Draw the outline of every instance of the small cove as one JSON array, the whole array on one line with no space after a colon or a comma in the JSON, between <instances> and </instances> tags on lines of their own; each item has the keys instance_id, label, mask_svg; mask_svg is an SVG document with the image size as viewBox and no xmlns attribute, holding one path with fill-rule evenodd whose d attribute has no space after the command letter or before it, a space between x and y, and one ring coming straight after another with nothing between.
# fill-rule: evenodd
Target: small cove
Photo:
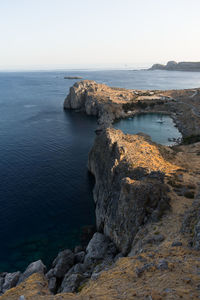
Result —
<instances>
[{"instance_id":1,"label":"small cove","mask_svg":"<svg viewBox=\"0 0 200 300\"><path fill-rule=\"evenodd\" d=\"M150 136L152 140L157 143L170 146L174 144L174 139L179 139L182 135L175 126L173 119L169 115L158 113L145 113L139 114L127 119L122 119L114 123L114 128L122 130L125 133L131 134L144 133Z\"/></svg>"}]
</instances>

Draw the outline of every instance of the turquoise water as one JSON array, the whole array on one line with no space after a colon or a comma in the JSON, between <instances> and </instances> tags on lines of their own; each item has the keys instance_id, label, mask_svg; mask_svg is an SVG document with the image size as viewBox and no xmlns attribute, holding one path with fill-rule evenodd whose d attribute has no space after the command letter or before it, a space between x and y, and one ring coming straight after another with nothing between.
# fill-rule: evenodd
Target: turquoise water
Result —
<instances>
[{"instance_id":1,"label":"turquoise water","mask_svg":"<svg viewBox=\"0 0 200 300\"><path fill-rule=\"evenodd\" d=\"M136 134L140 132L144 132L145 133L151 137L152 141L165 145L173 145L175 141L171 141L175 138L176 139L181 138L181 134L175 126L174 122L173 122L172 118L167 115L160 114L154 113L150 114L149 113L145 114L140 114L128 119L123 119L119 121L114 124L114 128L122 130L125 133L132 134Z\"/></svg>"},{"instance_id":2,"label":"turquoise water","mask_svg":"<svg viewBox=\"0 0 200 300\"><path fill-rule=\"evenodd\" d=\"M63 110L63 102L70 88L77 80L65 80L63 76L81 76L85 79L90 79L113 86L142 89L162 89L196 87L200 86L200 73L185 72L149 71L99 71L78 70L74 71L28 72L0 72L0 235L1 239L0 256L0 271L10 271L23 270L31 261L42 259L48 265L61 249L72 248L78 243L82 226L95 223L93 199L92 194L93 181L87 171L87 163L88 153L94 141L96 125L96 119L82 114ZM172 137L175 137L175 130L170 119L166 119L165 126L155 123L157 117L152 116L138 116L132 121L122 121L115 126L124 126L124 130L129 128L131 133L142 131L152 134L161 142L172 133ZM168 127L169 133L164 133ZM153 132L155 126L157 131ZM137 125L133 129L133 124Z\"/></svg>"}]
</instances>

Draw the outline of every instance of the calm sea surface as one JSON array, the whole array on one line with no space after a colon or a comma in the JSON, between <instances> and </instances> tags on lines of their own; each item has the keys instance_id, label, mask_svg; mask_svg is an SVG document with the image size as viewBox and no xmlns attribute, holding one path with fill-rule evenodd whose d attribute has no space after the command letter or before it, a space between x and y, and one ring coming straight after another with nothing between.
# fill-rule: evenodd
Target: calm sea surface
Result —
<instances>
[{"instance_id":1,"label":"calm sea surface","mask_svg":"<svg viewBox=\"0 0 200 300\"><path fill-rule=\"evenodd\" d=\"M125 133L132 134L136 134L140 132L143 132L151 136L152 141L165 145L171 146L171 145L175 144L174 138L175 140L179 139L183 136L181 134L175 126L174 122L173 122L172 118L167 115L155 113L151 113L147 114L143 114L137 115L132 118L127 119L123 119L115 123L114 126L116 129L120 129Z\"/></svg>"},{"instance_id":2,"label":"calm sea surface","mask_svg":"<svg viewBox=\"0 0 200 300\"><path fill-rule=\"evenodd\" d=\"M22 270L33 260L41 259L48 265L59 250L69 247L73 247L79 243L81 226L95 224L94 209L92 194L93 179L89 175L86 168L88 152L92 145L96 126L95 118L87 117L83 114L63 111L63 101L70 87L76 80L66 80L62 77L69 75L75 75L113 86L129 88L147 89L191 88L200 86L200 73L156 71L152 72L136 71L59 71L55 72L38 72L0 73L0 235L1 239L0 256L0 271L9 271Z\"/></svg>"}]
</instances>

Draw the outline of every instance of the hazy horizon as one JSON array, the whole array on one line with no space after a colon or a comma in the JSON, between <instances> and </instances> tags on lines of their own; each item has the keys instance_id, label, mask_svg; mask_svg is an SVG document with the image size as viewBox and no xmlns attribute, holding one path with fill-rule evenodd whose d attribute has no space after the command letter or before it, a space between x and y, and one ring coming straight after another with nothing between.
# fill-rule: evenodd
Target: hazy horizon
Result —
<instances>
[{"instance_id":1,"label":"hazy horizon","mask_svg":"<svg viewBox=\"0 0 200 300\"><path fill-rule=\"evenodd\" d=\"M143 68L148 67L155 63L166 63L170 60L181 61L200 61L200 42L198 38L200 30L200 21L199 17L200 5L199 0L125 0L103 0L99 2L90 0L83 1L79 0L73 2L69 0L17 0L8 0L0 3L0 10L1 14L0 23L2 30L0 38L1 43L0 58L0 71L31 70L88 69L104 69L114 68L118 69Z\"/></svg>"}]
</instances>

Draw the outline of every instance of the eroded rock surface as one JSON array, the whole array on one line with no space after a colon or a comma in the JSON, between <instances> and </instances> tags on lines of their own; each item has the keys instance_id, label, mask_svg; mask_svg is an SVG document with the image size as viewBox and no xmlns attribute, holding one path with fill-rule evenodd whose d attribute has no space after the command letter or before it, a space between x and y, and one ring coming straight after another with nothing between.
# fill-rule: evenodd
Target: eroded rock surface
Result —
<instances>
[{"instance_id":1,"label":"eroded rock surface","mask_svg":"<svg viewBox=\"0 0 200 300\"><path fill-rule=\"evenodd\" d=\"M120 130L108 129L97 136L93 147L89 155L88 169L94 174L96 181L94 192L94 198L96 205L96 215L97 229L101 231L112 240L125 255L130 249L131 244L135 235L141 226L149 220L158 220L169 207L168 187L164 183L164 174L175 171L177 167L164 159L161 153L164 149L164 147L159 148L146 137L137 135L125 135Z\"/></svg>"}]
</instances>

